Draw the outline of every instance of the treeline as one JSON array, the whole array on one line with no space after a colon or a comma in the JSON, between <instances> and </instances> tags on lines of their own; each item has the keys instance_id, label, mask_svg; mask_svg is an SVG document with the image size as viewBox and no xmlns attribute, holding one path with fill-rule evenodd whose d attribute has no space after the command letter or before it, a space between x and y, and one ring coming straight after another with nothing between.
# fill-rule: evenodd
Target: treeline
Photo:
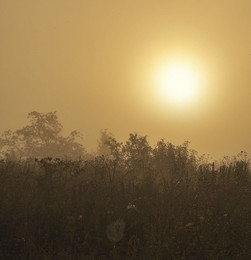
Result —
<instances>
[{"instance_id":1,"label":"treeline","mask_svg":"<svg viewBox=\"0 0 251 260\"><path fill-rule=\"evenodd\" d=\"M149 260L184 259L250 259L251 255L250 237L251 233L250 215L251 211L251 177L247 155L243 152L232 158L225 157L221 162L210 163L190 148L188 142L177 146L163 140L159 141L154 147L150 146L145 136L131 134L125 143L120 143L105 130L100 137L97 155L83 157L86 153L76 140L76 133L66 137L60 136L61 126L57 127L55 113L45 114L35 112L30 115L31 120L29 126L19 131L7 133L6 138L2 137L1 143L4 150L0 165L0 259L86 259L90 260L121 259ZM45 153L48 147L53 147L51 154ZM74 157L70 156L70 151L77 151Z\"/></svg>"}]
</instances>

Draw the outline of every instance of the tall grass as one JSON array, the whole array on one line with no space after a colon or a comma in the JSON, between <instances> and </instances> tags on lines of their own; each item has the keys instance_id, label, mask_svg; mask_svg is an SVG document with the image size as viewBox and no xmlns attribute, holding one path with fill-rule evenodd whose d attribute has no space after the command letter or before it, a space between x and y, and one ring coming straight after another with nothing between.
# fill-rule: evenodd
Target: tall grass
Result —
<instances>
[{"instance_id":1,"label":"tall grass","mask_svg":"<svg viewBox=\"0 0 251 260\"><path fill-rule=\"evenodd\" d=\"M124 150L124 158L107 159L101 156L89 161L70 161L57 159L29 160L18 161L0 160L0 259L130 259L236 259L251 259L251 227L250 223L251 203L251 181L248 161L238 158L223 162L217 167L213 164L198 164L195 155L182 147L175 149L162 142L149 155L147 149L139 153L135 150L133 155Z\"/></svg>"}]
</instances>

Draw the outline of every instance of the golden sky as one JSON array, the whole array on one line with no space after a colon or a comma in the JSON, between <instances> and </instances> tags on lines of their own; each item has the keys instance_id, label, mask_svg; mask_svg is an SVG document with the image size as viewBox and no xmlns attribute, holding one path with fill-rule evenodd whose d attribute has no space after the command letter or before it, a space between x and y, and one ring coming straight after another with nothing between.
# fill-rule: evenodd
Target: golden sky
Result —
<instances>
[{"instance_id":1,"label":"golden sky","mask_svg":"<svg viewBox=\"0 0 251 260\"><path fill-rule=\"evenodd\" d=\"M147 135L152 144L162 138L175 144L180 144L187 140L191 141L191 147L202 153L209 153L214 156L231 155L243 150L251 153L251 0L245 0L117 0L0 0L0 131L19 128L27 124L26 115L32 111L47 112L57 110L66 132L76 129L83 133L85 147L90 150L95 150L100 130L107 128L120 140L124 141L130 133L135 131L142 135ZM167 93L163 92L158 82L158 76L162 70L175 62L184 63L196 73L200 80L196 96L188 102L182 100L172 104Z\"/></svg>"}]
</instances>

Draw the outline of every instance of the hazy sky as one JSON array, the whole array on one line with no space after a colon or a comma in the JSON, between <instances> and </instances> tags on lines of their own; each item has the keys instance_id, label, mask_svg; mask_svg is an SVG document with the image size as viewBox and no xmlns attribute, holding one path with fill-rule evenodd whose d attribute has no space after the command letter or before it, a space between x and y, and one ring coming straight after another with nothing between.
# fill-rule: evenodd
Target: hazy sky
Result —
<instances>
[{"instance_id":1,"label":"hazy sky","mask_svg":"<svg viewBox=\"0 0 251 260\"><path fill-rule=\"evenodd\" d=\"M66 133L76 129L83 133L85 146L90 150L95 150L100 130L107 128L120 140L124 141L130 133L135 131L143 135L148 135L149 141L153 144L162 137L175 144L180 144L186 140L191 141L191 147L202 153L209 153L215 156L236 154L242 150L251 153L251 0L128 0L0 0L0 132L9 129L16 129L26 125L26 115L32 111L47 112L57 110L59 118L62 122ZM197 95L192 102L171 104L167 97L166 104L155 77L164 65L178 61L184 62L195 69L201 80Z\"/></svg>"}]
</instances>

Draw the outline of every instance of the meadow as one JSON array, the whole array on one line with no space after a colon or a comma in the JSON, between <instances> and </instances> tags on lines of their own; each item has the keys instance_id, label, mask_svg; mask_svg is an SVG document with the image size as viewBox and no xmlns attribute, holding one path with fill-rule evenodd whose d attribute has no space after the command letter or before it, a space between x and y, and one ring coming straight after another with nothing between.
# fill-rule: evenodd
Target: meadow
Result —
<instances>
[{"instance_id":1,"label":"meadow","mask_svg":"<svg viewBox=\"0 0 251 260\"><path fill-rule=\"evenodd\" d=\"M6 158L0 161L0 259L84 259L89 260L128 259L164 260L171 259L251 259L251 226L250 222L251 204L251 183L249 162L243 153L233 158L226 158L217 164L205 162L189 149L187 143L180 146L175 146L162 140L153 148L146 144L143 138L131 135L131 141L120 151L119 144L113 143L113 157L97 156L89 160L72 160L53 158L14 160Z\"/></svg>"}]
</instances>

